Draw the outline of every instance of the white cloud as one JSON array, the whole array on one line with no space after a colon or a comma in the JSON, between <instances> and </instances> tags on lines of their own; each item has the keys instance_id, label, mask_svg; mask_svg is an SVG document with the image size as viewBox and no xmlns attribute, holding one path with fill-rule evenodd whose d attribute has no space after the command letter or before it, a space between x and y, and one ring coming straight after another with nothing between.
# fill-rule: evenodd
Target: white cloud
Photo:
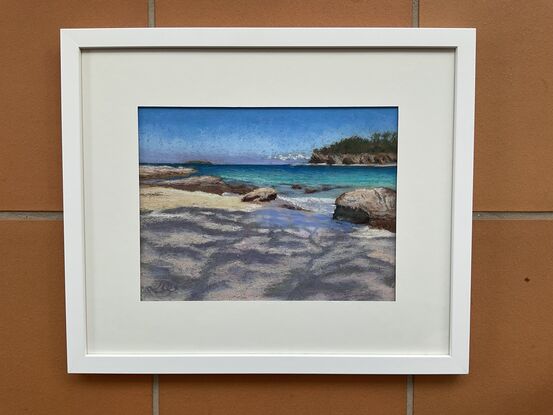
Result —
<instances>
[{"instance_id":1,"label":"white cloud","mask_svg":"<svg viewBox=\"0 0 553 415\"><path fill-rule=\"evenodd\" d=\"M308 160L310 157L302 153L288 153L284 154L281 154L272 156L271 158L276 160L285 161L301 161Z\"/></svg>"}]
</instances>

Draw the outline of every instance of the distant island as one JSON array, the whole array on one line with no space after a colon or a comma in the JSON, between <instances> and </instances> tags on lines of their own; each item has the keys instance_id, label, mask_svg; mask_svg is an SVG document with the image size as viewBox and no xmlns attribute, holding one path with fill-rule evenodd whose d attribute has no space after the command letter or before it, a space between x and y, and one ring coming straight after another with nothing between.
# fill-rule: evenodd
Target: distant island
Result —
<instances>
[{"instance_id":1,"label":"distant island","mask_svg":"<svg viewBox=\"0 0 553 415\"><path fill-rule=\"evenodd\" d=\"M197 164L208 165L212 165L213 163L209 161L203 160L190 160L188 161L187 161L183 164Z\"/></svg>"},{"instance_id":2,"label":"distant island","mask_svg":"<svg viewBox=\"0 0 553 415\"><path fill-rule=\"evenodd\" d=\"M397 132L389 132L383 132L373 133L370 138L366 138L358 136L353 136L342 139L330 145L320 148L314 149L308 163L313 164L344 165L393 165L397 163L397 143L398 137Z\"/></svg>"}]
</instances>

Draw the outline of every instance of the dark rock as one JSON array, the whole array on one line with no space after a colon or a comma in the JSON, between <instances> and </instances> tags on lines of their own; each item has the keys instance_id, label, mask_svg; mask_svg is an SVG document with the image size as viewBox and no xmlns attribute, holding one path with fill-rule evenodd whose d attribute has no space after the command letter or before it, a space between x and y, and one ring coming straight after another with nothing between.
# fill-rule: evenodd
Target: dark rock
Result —
<instances>
[{"instance_id":1,"label":"dark rock","mask_svg":"<svg viewBox=\"0 0 553 415\"><path fill-rule=\"evenodd\" d=\"M243 183L229 182L225 182L222 178L215 176L195 176L177 180L167 180L157 184L158 186L170 187L182 190L191 191L199 191L221 195L224 193L230 193L245 194L255 189L255 187Z\"/></svg>"}]
</instances>

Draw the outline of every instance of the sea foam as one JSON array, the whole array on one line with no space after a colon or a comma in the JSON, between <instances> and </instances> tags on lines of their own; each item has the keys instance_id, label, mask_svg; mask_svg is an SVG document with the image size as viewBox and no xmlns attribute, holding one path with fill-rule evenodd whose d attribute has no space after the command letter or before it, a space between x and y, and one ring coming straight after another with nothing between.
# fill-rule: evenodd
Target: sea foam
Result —
<instances>
[{"instance_id":1,"label":"sea foam","mask_svg":"<svg viewBox=\"0 0 553 415\"><path fill-rule=\"evenodd\" d=\"M333 198L300 197L291 197L279 195L278 198L286 202L303 209L327 215L332 215L334 211L335 207L335 199Z\"/></svg>"}]
</instances>

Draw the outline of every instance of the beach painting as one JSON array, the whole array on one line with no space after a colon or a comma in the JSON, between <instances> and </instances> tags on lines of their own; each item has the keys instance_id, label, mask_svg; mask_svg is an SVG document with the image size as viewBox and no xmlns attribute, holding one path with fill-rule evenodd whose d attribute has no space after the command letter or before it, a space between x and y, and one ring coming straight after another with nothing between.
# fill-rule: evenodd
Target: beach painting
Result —
<instances>
[{"instance_id":1,"label":"beach painting","mask_svg":"<svg viewBox=\"0 0 553 415\"><path fill-rule=\"evenodd\" d=\"M141 301L395 301L396 183L398 132L398 109L394 107L278 108L138 107L139 148Z\"/></svg>"}]
</instances>

